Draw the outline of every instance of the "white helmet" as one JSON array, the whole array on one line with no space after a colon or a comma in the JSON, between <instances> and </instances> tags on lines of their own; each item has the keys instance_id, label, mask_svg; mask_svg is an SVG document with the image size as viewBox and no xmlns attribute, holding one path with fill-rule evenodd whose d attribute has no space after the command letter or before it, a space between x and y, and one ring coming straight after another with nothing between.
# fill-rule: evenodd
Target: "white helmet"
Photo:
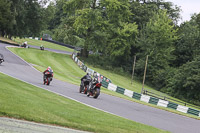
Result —
<instances>
[{"instance_id":1,"label":"white helmet","mask_svg":"<svg viewBox=\"0 0 200 133\"><path fill-rule=\"evenodd\" d=\"M48 69L51 69L50 65L49 67L48 65Z\"/></svg>"}]
</instances>

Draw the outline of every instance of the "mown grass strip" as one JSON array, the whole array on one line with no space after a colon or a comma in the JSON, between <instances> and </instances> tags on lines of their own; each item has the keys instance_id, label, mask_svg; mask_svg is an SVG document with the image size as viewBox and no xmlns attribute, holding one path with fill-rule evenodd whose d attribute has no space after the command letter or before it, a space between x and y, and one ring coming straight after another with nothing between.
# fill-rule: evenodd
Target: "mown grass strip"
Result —
<instances>
[{"instance_id":1,"label":"mown grass strip","mask_svg":"<svg viewBox=\"0 0 200 133\"><path fill-rule=\"evenodd\" d=\"M113 132L118 133L131 133L129 132L138 133L155 133L155 132L159 133L166 132L156 128L138 123L116 116L100 111L66 98L59 96L55 94L42 89L23 82L0 73L0 85L1 83L0 90L0 116L5 116L28 120L42 123L53 124L72 128L82 130L94 132L105 133Z\"/></svg>"}]
</instances>

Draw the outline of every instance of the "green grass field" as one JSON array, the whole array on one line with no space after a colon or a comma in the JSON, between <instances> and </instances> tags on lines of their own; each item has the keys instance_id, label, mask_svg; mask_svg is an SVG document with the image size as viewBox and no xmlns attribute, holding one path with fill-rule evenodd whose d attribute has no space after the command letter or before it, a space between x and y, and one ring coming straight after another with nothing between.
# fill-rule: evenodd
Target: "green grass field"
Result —
<instances>
[{"instance_id":1,"label":"green grass field","mask_svg":"<svg viewBox=\"0 0 200 133\"><path fill-rule=\"evenodd\" d=\"M19 38L14 38L13 41L18 42L16 43L21 44L25 42L26 40L28 43L28 45L40 46L43 45L45 49L46 48L49 48L54 49L67 51L71 52L75 51L73 49L63 46L48 42L39 40L32 39L26 38L21 39Z\"/></svg>"},{"instance_id":2,"label":"green grass field","mask_svg":"<svg viewBox=\"0 0 200 133\"><path fill-rule=\"evenodd\" d=\"M0 116L15 117L13 118L23 119L36 122L57 125L68 127L75 129L101 133L145 133L159 133L166 132L159 129L153 128L153 127L134 122L120 117L116 116L100 111L66 98L59 96L55 94L42 89L23 82L0 73L0 85L1 83L0 90Z\"/></svg>"},{"instance_id":3,"label":"green grass field","mask_svg":"<svg viewBox=\"0 0 200 133\"><path fill-rule=\"evenodd\" d=\"M71 56L69 55L60 54L46 51L43 51L35 49L28 49L8 48L12 51L24 59L28 62L32 64L33 64L37 65L35 66L38 70L43 71L49 66L53 67L55 79L56 78L63 81L64 81L78 85L80 84L80 78L85 74L75 63L71 58ZM117 85L133 91L135 92L139 92L140 93L142 85L142 84L136 81L133 82L133 85L131 85L131 81L130 77L126 77L121 75L115 74L111 72L103 70L99 68L95 68L91 66L88 65L89 67L107 77L111 79L113 83ZM101 91L107 94L113 95L116 96L129 100L158 108L172 112L190 117L198 119L200 119L199 117L179 112L171 109L160 107L140 101L128 97L106 89L102 87ZM153 89L147 86L145 86L145 88L149 88L153 90Z\"/></svg>"}]
</instances>

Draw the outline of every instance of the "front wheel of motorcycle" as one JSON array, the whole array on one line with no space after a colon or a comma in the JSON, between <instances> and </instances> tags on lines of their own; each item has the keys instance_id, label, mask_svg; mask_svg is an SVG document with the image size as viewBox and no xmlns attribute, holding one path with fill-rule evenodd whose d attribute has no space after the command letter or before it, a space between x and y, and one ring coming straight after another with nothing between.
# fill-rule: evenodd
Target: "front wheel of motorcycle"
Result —
<instances>
[{"instance_id":1,"label":"front wheel of motorcycle","mask_svg":"<svg viewBox=\"0 0 200 133\"><path fill-rule=\"evenodd\" d=\"M47 85L51 84L50 83L50 78L47 78Z\"/></svg>"},{"instance_id":2,"label":"front wheel of motorcycle","mask_svg":"<svg viewBox=\"0 0 200 133\"><path fill-rule=\"evenodd\" d=\"M100 88L96 88L94 92L93 98L97 99L96 98L100 95Z\"/></svg>"},{"instance_id":3,"label":"front wheel of motorcycle","mask_svg":"<svg viewBox=\"0 0 200 133\"><path fill-rule=\"evenodd\" d=\"M79 91L81 94L82 90L82 87L80 86Z\"/></svg>"}]
</instances>

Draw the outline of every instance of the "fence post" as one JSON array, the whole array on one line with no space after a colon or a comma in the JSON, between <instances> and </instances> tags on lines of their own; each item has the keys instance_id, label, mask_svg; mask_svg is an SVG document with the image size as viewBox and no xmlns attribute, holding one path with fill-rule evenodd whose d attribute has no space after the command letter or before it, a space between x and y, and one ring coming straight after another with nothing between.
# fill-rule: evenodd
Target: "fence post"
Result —
<instances>
[{"instance_id":1,"label":"fence post","mask_svg":"<svg viewBox=\"0 0 200 133\"><path fill-rule=\"evenodd\" d=\"M143 82L141 93L142 94L144 87L145 80L146 74L147 64L148 60L148 56L147 54L145 67L144 73Z\"/></svg>"},{"instance_id":2,"label":"fence post","mask_svg":"<svg viewBox=\"0 0 200 133\"><path fill-rule=\"evenodd\" d=\"M136 59L136 56L134 56L134 61L132 74L131 85L133 81L134 72Z\"/></svg>"}]
</instances>

